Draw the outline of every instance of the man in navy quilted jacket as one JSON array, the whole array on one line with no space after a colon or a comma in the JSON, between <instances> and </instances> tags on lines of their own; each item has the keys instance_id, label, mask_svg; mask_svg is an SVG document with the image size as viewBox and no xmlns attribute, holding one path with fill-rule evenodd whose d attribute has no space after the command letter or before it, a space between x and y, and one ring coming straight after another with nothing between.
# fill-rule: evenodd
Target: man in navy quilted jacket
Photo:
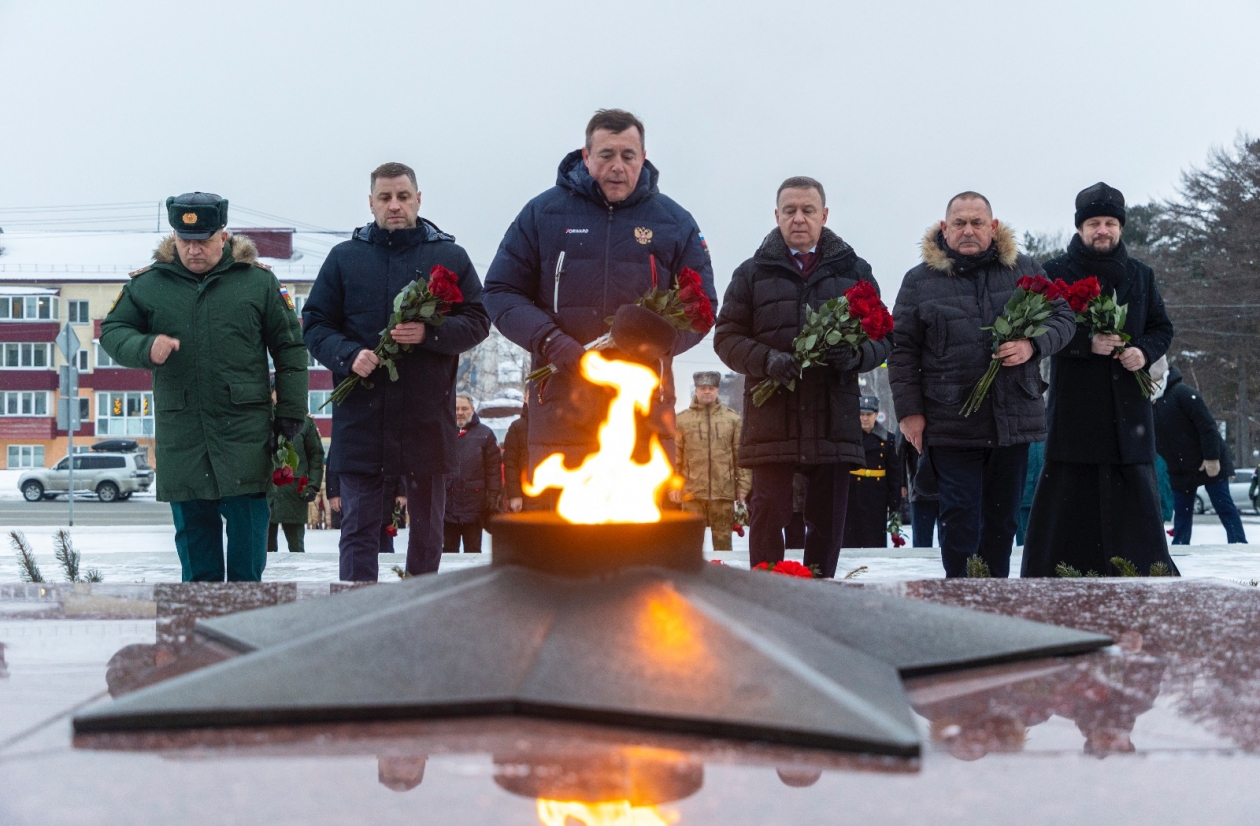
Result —
<instances>
[{"instance_id":1,"label":"man in navy quilted jacket","mask_svg":"<svg viewBox=\"0 0 1260 826\"><path fill-rule=\"evenodd\" d=\"M531 385L528 441L531 469L550 453L563 452L572 466L596 448L597 427L606 414L608 393L578 376L578 363L587 344L609 330L608 321L621 306L633 303L653 287L669 288L683 267L697 271L716 313L717 303L710 258L702 235L692 215L658 190L658 170L645 158L643 125L633 114L619 110L599 110L587 125L585 146L568 154L560 164L556 185L528 202L507 231L487 274L483 299L495 326L509 339L531 352L533 369L552 363L558 370L544 385ZM682 333L659 367L662 383L651 418L653 429L668 442L673 431L674 394L671 357L696 345L704 336L696 333Z\"/></svg>"}]
</instances>

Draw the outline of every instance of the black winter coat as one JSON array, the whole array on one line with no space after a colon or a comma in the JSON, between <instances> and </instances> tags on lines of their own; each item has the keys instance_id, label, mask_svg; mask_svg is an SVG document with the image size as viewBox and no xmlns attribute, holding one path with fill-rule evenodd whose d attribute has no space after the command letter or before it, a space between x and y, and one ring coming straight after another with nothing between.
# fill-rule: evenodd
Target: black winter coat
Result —
<instances>
[{"instance_id":1,"label":"black winter coat","mask_svg":"<svg viewBox=\"0 0 1260 826\"><path fill-rule=\"evenodd\" d=\"M883 364L890 350L889 339L864 343L858 370L842 373L827 364L808 368L792 392L783 386L760 408L751 402L754 385L767 377L766 360L773 351L792 352L792 341L804 326L806 308L814 309L864 280L878 287L868 263L837 235L824 227L817 249L822 259L807 281L792 259L778 228L765 237L756 254L738 267L727 290L716 325L714 345L720 359L733 370L748 377L744 384L744 417L739 455L740 467L777 463L814 465L844 462L863 467L865 460L859 416L858 374Z\"/></svg>"},{"instance_id":2,"label":"black winter coat","mask_svg":"<svg viewBox=\"0 0 1260 826\"><path fill-rule=\"evenodd\" d=\"M456 467L455 443L454 392L458 356L488 337L489 321L481 302L481 284L467 253L434 225L422 219L416 228L386 231L374 223L358 229L351 240L335 246L325 261L303 309L303 338L312 355L332 371L335 383L345 379L359 350L376 348L389 320L394 298L412 280L428 278L433 265L442 264L456 273L464 301L454 306L441 326L428 326L425 341L400 357L397 364L400 379L393 383L382 369L371 375L372 388L359 384L344 402L333 405L333 427L329 463L339 474L432 475L452 472Z\"/></svg>"},{"instance_id":3,"label":"black winter coat","mask_svg":"<svg viewBox=\"0 0 1260 826\"><path fill-rule=\"evenodd\" d=\"M522 480L531 470L528 447L528 407L524 407L519 418L510 425L504 441L503 454L504 478L504 499L523 498Z\"/></svg>"},{"instance_id":4,"label":"black winter coat","mask_svg":"<svg viewBox=\"0 0 1260 826\"><path fill-rule=\"evenodd\" d=\"M867 470L884 470L885 475L881 477L854 475L850 477L848 502L843 543L846 548L886 547L888 543L887 524L889 514L900 509L902 478L900 462L893 440L881 426L869 433L862 434Z\"/></svg>"},{"instance_id":5,"label":"black winter coat","mask_svg":"<svg viewBox=\"0 0 1260 826\"><path fill-rule=\"evenodd\" d=\"M1154 415L1157 449L1168 465L1169 478L1173 491L1192 492L1200 486L1232 477L1235 472L1231 454L1225 445L1210 411L1200 393L1194 388L1184 383L1179 370L1174 367L1169 370L1166 391L1154 404ZM1204 460L1218 460L1221 464L1221 472L1212 478L1199 469Z\"/></svg>"},{"instance_id":6,"label":"black winter coat","mask_svg":"<svg viewBox=\"0 0 1260 826\"><path fill-rule=\"evenodd\" d=\"M1034 356L1022 365L1000 368L980 409L966 418L960 413L965 401L992 361L992 333L987 330L1002 313L1019 277L1043 274L1033 258L1019 253L1012 230L1000 223L993 243L997 245L996 259L964 274L955 273L954 263L938 243L939 228L931 227L921 243L923 262L906 273L894 307L894 343L888 366L897 419L925 415L924 446L976 448L1002 447L1044 440L1046 433L1045 405L1041 396L1046 386L1040 375L1038 362L1063 347L1074 331L1074 315L1067 303L1059 299L1046 323L1048 332L1032 340Z\"/></svg>"},{"instance_id":7,"label":"black winter coat","mask_svg":"<svg viewBox=\"0 0 1260 826\"><path fill-rule=\"evenodd\" d=\"M477 522L482 516L496 511L503 484L501 455L494 432L474 414L468 425L459 432L456 440L458 468L446 477L446 498L444 522L457 524L471 524Z\"/></svg>"},{"instance_id":8,"label":"black winter coat","mask_svg":"<svg viewBox=\"0 0 1260 826\"><path fill-rule=\"evenodd\" d=\"M1116 358L1092 353L1089 324L1076 324L1074 334L1066 346L1051 358L1050 389L1047 409L1049 424L1046 452L1046 461L1104 464L1153 464L1157 450L1152 403L1142 395L1136 376L1122 366ZM1044 269L1051 280L1060 278L1070 284L1092 275L1098 276L1104 296L1115 291L1118 304L1129 304L1124 331L1132 337L1132 345L1144 351L1148 366L1165 354L1173 336L1173 326L1167 315L1150 266L1127 256L1122 246L1113 260L1123 264L1124 276L1116 283L1089 266L1088 259L1073 251L1047 262ZM1078 236L1073 236L1072 251L1083 247Z\"/></svg>"},{"instance_id":9,"label":"black winter coat","mask_svg":"<svg viewBox=\"0 0 1260 826\"><path fill-rule=\"evenodd\" d=\"M622 202L609 205L582 161L580 149L566 155L559 167L556 185L527 203L507 231L486 276L485 302L496 326L508 339L531 352L533 370L546 365L541 346L557 330L585 345L609 330L607 321L622 305L634 303L653 286L650 256L655 255L659 286L663 288L686 266L697 271L716 311L712 266L703 237L692 215L657 189L658 171L649 161L644 163L636 190ZM537 384L530 387L529 441L538 460L558 450L575 457L593 451L610 396L606 391L587 382L573 371L551 376L540 399ZM662 391L652 418L670 431L675 400L670 358L663 364ZM704 337L695 333L680 333L673 354L692 348Z\"/></svg>"}]
</instances>

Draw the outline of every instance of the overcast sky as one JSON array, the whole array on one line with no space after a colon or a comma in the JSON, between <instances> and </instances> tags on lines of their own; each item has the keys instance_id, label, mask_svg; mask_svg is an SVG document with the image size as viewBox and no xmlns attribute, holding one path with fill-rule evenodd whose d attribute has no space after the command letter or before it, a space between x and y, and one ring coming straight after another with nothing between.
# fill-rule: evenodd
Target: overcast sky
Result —
<instances>
[{"instance_id":1,"label":"overcast sky","mask_svg":"<svg viewBox=\"0 0 1260 826\"><path fill-rule=\"evenodd\" d=\"M238 205L320 227L345 230L367 221L368 172L386 159L407 162L419 172L424 215L457 237L483 272L505 230L526 200L553 184L560 157L581 144L585 122L597 107L627 107L647 124L647 155L661 171L660 188L692 212L709 242L721 295L732 271L773 227L773 193L782 178L803 173L819 178L828 190L831 226L869 260L890 302L904 272L917 262L917 242L954 192L975 188L991 197L997 216L1021 231L1070 231L1074 193L1101 179L1123 190L1131 203L1173 195L1180 172L1241 132L1260 133L1260 4L1254 0L1136 1L1043 0L1037 3L821 2L421 2L388 4L327 2L0 2L0 208L149 201L192 189L216 191Z\"/></svg>"}]
</instances>

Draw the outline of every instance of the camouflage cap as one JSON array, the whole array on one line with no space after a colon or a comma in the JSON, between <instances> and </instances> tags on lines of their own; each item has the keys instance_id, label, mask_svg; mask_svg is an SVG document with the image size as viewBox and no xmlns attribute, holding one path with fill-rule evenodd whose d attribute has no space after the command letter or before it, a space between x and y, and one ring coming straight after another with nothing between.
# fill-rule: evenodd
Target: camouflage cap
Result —
<instances>
[{"instance_id":1,"label":"camouflage cap","mask_svg":"<svg viewBox=\"0 0 1260 826\"><path fill-rule=\"evenodd\" d=\"M205 240L227 225L228 201L213 193L193 192L170 197L166 201L169 222L178 237L189 240Z\"/></svg>"},{"instance_id":2,"label":"camouflage cap","mask_svg":"<svg viewBox=\"0 0 1260 826\"><path fill-rule=\"evenodd\" d=\"M859 404L860 411L866 413L878 412L880 409L880 401L878 397L873 395L865 395L860 397Z\"/></svg>"},{"instance_id":3,"label":"camouflage cap","mask_svg":"<svg viewBox=\"0 0 1260 826\"><path fill-rule=\"evenodd\" d=\"M693 381L696 387L706 386L715 387L720 387L721 383L721 376L719 372L715 371L700 371L693 374Z\"/></svg>"}]
</instances>

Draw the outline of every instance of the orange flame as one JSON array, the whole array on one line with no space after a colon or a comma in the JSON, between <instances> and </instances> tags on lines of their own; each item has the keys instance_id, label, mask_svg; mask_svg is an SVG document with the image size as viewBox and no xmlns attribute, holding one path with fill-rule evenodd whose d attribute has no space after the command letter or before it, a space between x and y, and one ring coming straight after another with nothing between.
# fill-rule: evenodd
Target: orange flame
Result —
<instances>
[{"instance_id":1,"label":"orange flame","mask_svg":"<svg viewBox=\"0 0 1260 826\"><path fill-rule=\"evenodd\" d=\"M606 359L598 351L588 351L581 360L582 375L593 383L614 388L617 394L610 403L607 417L599 431L599 451L587 456L578 468L570 470L565 467L563 454L549 455L534 472L533 480L523 485L526 496L537 496L548 488L561 488L557 509L560 516L572 523L589 524L658 522L662 517L656 500L659 492L673 477L672 467L656 435L651 436L649 461L645 464L636 463L632 457L636 439L635 411L647 415L659 381L654 372L644 366L624 361Z\"/></svg>"},{"instance_id":2,"label":"orange flame","mask_svg":"<svg viewBox=\"0 0 1260 826\"><path fill-rule=\"evenodd\" d=\"M670 826L670 822L663 818L654 806L639 807L633 806L627 801L615 801L590 804L572 801L560 801L537 799L538 817L545 826L570 826L571 820L587 826Z\"/></svg>"}]
</instances>

